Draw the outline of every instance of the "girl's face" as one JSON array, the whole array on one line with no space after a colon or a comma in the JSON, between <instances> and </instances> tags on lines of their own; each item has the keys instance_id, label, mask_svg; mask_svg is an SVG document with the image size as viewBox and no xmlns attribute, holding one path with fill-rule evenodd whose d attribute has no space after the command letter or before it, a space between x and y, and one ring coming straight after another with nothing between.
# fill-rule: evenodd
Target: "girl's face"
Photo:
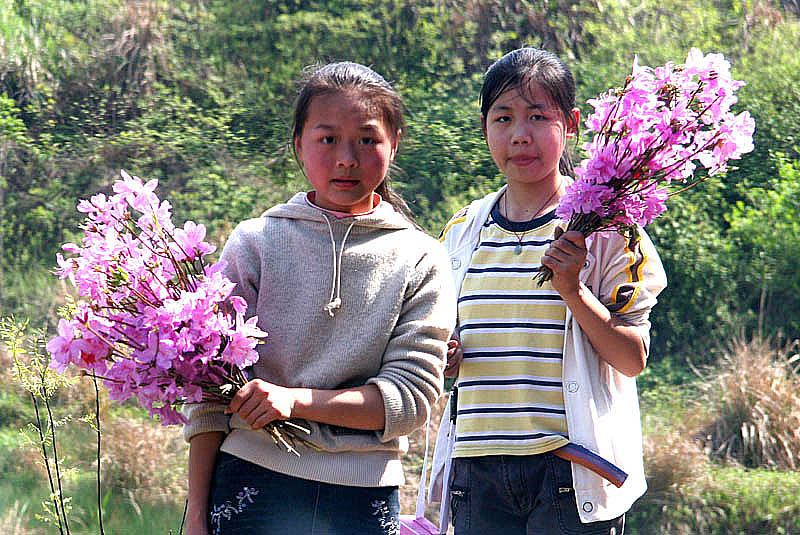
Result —
<instances>
[{"instance_id":1,"label":"girl's face","mask_svg":"<svg viewBox=\"0 0 800 535\"><path fill-rule=\"evenodd\" d=\"M391 132L379 112L363 102L358 92L337 92L314 96L309 105L307 117L300 136L294 139L297 154L306 175L316 193L315 203L322 208L349 213L368 212L373 206L373 192L384 179L395 156L400 132Z\"/></svg>"},{"instance_id":2,"label":"girl's face","mask_svg":"<svg viewBox=\"0 0 800 535\"><path fill-rule=\"evenodd\" d=\"M513 88L501 94L491 106L485 119L484 133L492 157L498 167L506 176L509 183L514 182L545 185L557 182L559 174L558 164L565 147L567 138L573 137L578 123L579 115L577 108L572 110L574 120L571 125L567 124L560 109L553 103L549 96L538 84L532 83L529 94L523 96L518 89Z\"/></svg>"}]
</instances>

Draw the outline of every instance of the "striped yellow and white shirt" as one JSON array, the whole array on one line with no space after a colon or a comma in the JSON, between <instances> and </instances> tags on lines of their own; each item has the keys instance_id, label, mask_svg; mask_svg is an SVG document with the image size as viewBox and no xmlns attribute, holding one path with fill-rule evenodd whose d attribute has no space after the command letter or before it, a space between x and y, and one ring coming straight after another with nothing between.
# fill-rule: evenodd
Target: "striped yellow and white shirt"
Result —
<instances>
[{"instance_id":1,"label":"striped yellow and white shirt","mask_svg":"<svg viewBox=\"0 0 800 535\"><path fill-rule=\"evenodd\" d=\"M540 260L552 239L557 220L553 212L524 223L511 222L504 218L495 207L481 230L479 242L462 285L458 301L459 331L464 352L458 380L458 401L454 458L493 455L527 455L543 453L567 444L568 436L562 385L562 355L565 327L566 305L549 282L540 287L532 280L541 265Z\"/></svg>"}]
</instances>

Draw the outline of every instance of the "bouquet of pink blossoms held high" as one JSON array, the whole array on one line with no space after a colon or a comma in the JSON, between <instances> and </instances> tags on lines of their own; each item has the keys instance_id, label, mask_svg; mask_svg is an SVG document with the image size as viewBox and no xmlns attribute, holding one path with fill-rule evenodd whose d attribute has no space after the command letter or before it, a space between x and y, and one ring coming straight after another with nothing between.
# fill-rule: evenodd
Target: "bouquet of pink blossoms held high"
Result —
<instances>
[{"instance_id":1,"label":"bouquet of pink blossoms held high","mask_svg":"<svg viewBox=\"0 0 800 535\"><path fill-rule=\"evenodd\" d=\"M171 204L167 201L160 201L154 192L157 180L146 182L123 171L122 178L113 185L115 195L108 197L101 193L79 203L78 210L86 214L82 244L65 243L62 248L73 256L66 259L59 253L56 273L63 279L68 277L84 300L77 302L70 319L59 320L58 333L47 345L53 367L62 372L71 364L103 379L111 399L121 402L134 397L165 425L186 422L178 408L185 403L213 402L228 403L236 392L248 379L243 370L258 360L257 345L267 334L256 326L257 318L242 319L248 305L241 297L230 295L235 285L223 275L224 262L207 265L204 257L216 249L205 241L205 226L188 220L182 228L176 228L171 221ZM292 444L307 430L290 422L280 421L268 425L264 430L278 443L296 454Z\"/></svg>"},{"instance_id":2,"label":"bouquet of pink blossoms held high","mask_svg":"<svg viewBox=\"0 0 800 535\"><path fill-rule=\"evenodd\" d=\"M656 69L640 66L634 61L632 73L623 86L588 102L595 110L586 121L587 130L597 132L585 148L588 155L575 170L576 180L569 186L556 211L557 216L568 222L567 230L577 230L587 236L596 231L615 230L629 236L635 235L637 226L650 223L665 211L668 197L692 186L701 180L692 181L697 164L707 169L708 176L725 171L727 162L753 150L754 121L746 110L735 116L730 107L738 100L733 93L745 83L731 78L730 65L721 54L704 54L694 47L682 65L668 63ZM535 278L539 285L553 277L549 268L543 267ZM674 181L685 183L679 191L670 193L665 186Z\"/></svg>"}]
</instances>

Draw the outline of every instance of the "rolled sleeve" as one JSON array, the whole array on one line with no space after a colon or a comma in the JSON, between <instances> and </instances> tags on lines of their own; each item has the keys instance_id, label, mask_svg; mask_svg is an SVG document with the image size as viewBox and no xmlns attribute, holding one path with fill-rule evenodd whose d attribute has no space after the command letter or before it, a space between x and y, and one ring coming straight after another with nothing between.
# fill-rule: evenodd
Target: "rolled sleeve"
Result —
<instances>
[{"instance_id":1,"label":"rolled sleeve","mask_svg":"<svg viewBox=\"0 0 800 535\"><path fill-rule=\"evenodd\" d=\"M605 306L614 314L630 325L637 328L645 347L649 350L650 330L649 313L657 301L657 297L667 284L666 275L655 247L643 229L639 229L639 236L635 239L628 239L615 232L606 233L604 239L608 240L605 257L599 261L603 268L601 287L606 290L599 297Z\"/></svg>"},{"instance_id":2,"label":"rolled sleeve","mask_svg":"<svg viewBox=\"0 0 800 535\"><path fill-rule=\"evenodd\" d=\"M187 443L196 435L207 432L213 432L220 431L227 434L230 430L229 423L230 417L224 413L225 405L214 403L198 403L184 406L183 414L189 422L184 425L183 432L184 439Z\"/></svg>"}]
</instances>

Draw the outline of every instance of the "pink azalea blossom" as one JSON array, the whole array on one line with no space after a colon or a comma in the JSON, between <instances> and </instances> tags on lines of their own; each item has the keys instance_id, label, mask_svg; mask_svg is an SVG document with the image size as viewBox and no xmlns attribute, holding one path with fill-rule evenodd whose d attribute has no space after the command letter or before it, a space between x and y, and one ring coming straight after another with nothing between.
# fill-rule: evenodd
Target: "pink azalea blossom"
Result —
<instances>
[{"instance_id":1,"label":"pink azalea blossom","mask_svg":"<svg viewBox=\"0 0 800 535\"><path fill-rule=\"evenodd\" d=\"M734 115L730 108L737 102L736 92L745 82L732 79L729 62L720 54L705 54L693 47L682 64L667 63L654 69L639 64L638 57L634 59L631 73L624 86L587 102L594 109L585 122L588 130L596 133L585 147L587 156L574 171L578 179L567 188L556 211L558 218L568 221L567 230L580 230L587 236L596 231L614 230L627 234L635 234L637 226L648 225L667 209L668 191L663 187L673 182L691 181L698 166L705 168L708 176L727 170L727 162L753 150L754 121L747 111ZM548 269L542 269L537 276L540 284L551 277Z\"/></svg>"},{"instance_id":2,"label":"pink azalea blossom","mask_svg":"<svg viewBox=\"0 0 800 535\"><path fill-rule=\"evenodd\" d=\"M229 399L232 393L217 388L232 381L241 387L247 380L241 368L252 365L259 357L255 348L266 333L256 326L256 316L244 321L247 304L241 297L231 297L234 284L224 276L224 261L208 265L204 257L215 251L215 247L205 241L206 227L189 221L177 229L171 221L171 203L159 200L155 192L157 180L145 182L122 171L122 178L113 185L114 195L97 194L78 203L78 211L87 214L81 244L65 243L57 257L56 275L72 282L83 300L77 303L77 313L73 319L59 321L58 334L47 343L52 366L63 373L70 365L86 370L104 379L111 399L121 402L133 397L164 425L185 422L177 409L184 403Z\"/></svg>"},{"instance_id":3,"label":"pink azalea blossom","mask_svg":"<svg viewBox=\"0 0 800 535\"><path fill-rule=\"evenodd\" d=\"M71 322L65 319L60 319L58 325L58 335L47 342L46 347L52 358L51 365L60 372L64 371L70 362L74 361L76 356L79 355L80 349L76 342L77 342L75 330Z\"/></svg>"},{"instance_id":4,"label":"pink azalea blossom","mask_svg":"<svg viewBox=\"0 0 800 535\"><path fill-rule=\"evenodd\" d=\"M174 234L175 243L171 248L177 259L181 260L185 258L193 259L198 256L202 256L214 252L217 248L204 241L206 234L206 227L201 224L198 225L191 221L187 221L182 229L175 229Z\"/></svg>"}]
</instances>

